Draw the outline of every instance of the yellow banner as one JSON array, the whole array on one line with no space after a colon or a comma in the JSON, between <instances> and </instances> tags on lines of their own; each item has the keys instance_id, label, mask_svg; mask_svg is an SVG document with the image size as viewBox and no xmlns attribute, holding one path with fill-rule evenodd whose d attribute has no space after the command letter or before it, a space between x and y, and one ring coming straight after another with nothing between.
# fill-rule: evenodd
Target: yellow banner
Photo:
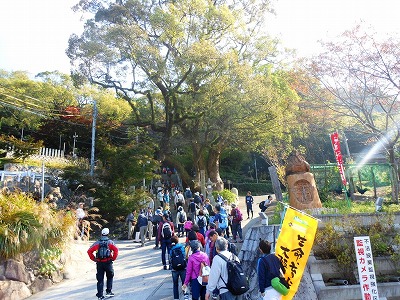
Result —
<instances>
[{"instance_id":1,"label":"yellow banner","mask_svg":"<svg viewBox=\"0 0 400 300\"><path fill-rule=\"evenodd\" d=\"M313 244L318 224L318 220L289 207L286 212L276 246L275 253L282 261L284 268L285 277L290 286L290 291L288 295L282 296L282 300L290 300L293 298L297 291Z\"/></svg>"}]
</instances>

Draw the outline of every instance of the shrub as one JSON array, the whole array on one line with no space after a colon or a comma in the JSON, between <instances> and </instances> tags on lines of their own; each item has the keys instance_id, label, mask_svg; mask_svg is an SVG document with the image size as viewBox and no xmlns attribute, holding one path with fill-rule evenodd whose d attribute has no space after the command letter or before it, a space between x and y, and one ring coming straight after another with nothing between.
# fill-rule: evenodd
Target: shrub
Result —
<instances>
[{"instance_id":1,"label":"shrub","mask_svg":"<svg viewBox=\"0 0 400 300\"><path fill-rule=\"evenodd\" d=\"M65 242L71 239L75 224L74 217L62 211L56 211L50 208L47 203L38 203L33 199L26 195L21 193L7 193L3 191L0 195L0 259L5 259L14 258L23 253L35 250L40 251L47 248L56 247L61 248Z\"/></svg>"},{"instance_id":2,"label":"shrub","mask_svg":"<svg viewBox=\"0 0 400 300\"><path fill-rule=\"evenodd\" d=\"M224 200L225 200L230 204L236 202L236 195L227 189L225 189L219 192L215 191L213 191L212 194L215 200L217 197L218 193L222 196Z\"/></svg>"},{"instance_id":3,"label":"shrub","mask_svg":"<svg viewBox=\"0 0 400 300\"><path fill-rule=\"evenodd\" d=\"M395 266L398 266L400 258L396 254L395 249L399 248L400 237L393 224L393 216L389 214L376 215L376 221L370 226L360 226L360 220L356 217L345 216L342 218L334 221L330 221L326 223L324 228L318 230L316 234L313 250L315 256L322 259L336 259L339 265L339 270L342 276L351 283L356 283L353 270L356 260L353 237L358 236L369 236L371 241L372 252L374 256L389 256Z\"/></svg>"}]
</instances>

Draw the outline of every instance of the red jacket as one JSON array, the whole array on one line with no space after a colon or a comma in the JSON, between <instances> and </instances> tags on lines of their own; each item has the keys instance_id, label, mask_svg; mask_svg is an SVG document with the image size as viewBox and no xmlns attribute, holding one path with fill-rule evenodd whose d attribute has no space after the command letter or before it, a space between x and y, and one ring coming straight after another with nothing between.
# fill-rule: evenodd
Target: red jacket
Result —
<instances>
[{"instance_id":1,"label":"red jacket","mask_svg":"<svg viewBox=\"0 0 400 300\"><path fill-rule=\"evenodd\" d=\"M94 252L98 251L100 243L100 241L96 241L88 250L87 252L91 260L97 262L106 262L112 260L112 261L116 260L116 259L118 255L118 248L117 248L112 240L107 240L109 241L108 245L111 252L111 257L103 259L97 259L94 254Z\"/></svg>"},{"instance_id":2,"label":"red jacket","mask_svg":"<svg viewBox=\"0 0 400 300\"><path fill-rule=\"evenodd\" d=\"M202 247L205 247L205 239L203 235L199 232L196 232L197 240L201 243ZM185 242L188 243L189 241L188 237L187 237Z\"/></svg>"}]
</instances>

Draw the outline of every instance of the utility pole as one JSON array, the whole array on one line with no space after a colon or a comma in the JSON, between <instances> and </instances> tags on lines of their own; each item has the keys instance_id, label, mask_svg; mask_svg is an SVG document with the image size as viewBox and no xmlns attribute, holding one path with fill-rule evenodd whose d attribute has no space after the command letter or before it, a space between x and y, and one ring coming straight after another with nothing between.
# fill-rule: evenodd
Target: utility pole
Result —
<instances>
[{"instance_id":1,"label":"utility pole","mask_svg":"<svg viewBox=\"0 0 400 300\"><path fill-rule=\"evenodd\" d=\"M73 136L73 140L74 138L73 143L73 152L72 155L74 159L75 157L75 151L76 139L78 136L76 133L76 131Z\"/></svg>"},{"instance_id":2,"label":"utility pole","mask_svg":"<svg viewBox=\"0 0 400 300\"><path fill-rule=\"evenodd\" d=\"M96 125L97 111L97 107L95 99L93 102L93 113L92 132L92 137L91 156L90 175L91 176L93 177L94 173L95 155L95 139Z\"/></svg>"},{"instance_id":3,"label":"utility pole","mask_svg":"<svg viewBox=\"0 0 400 300\"><path fill-rule=\"evenodd\" d=\"M255 173L256 181L258 183L259 183L258 178L258 173L257 169L256 158L254 158Z\"/></svg>"}]
</instances>

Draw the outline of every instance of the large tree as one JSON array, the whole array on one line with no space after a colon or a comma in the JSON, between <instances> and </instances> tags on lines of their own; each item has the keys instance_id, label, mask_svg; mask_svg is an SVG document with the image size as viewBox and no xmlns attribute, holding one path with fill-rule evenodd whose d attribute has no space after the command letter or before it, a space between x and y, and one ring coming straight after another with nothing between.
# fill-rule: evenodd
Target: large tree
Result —
<instances>
[{"instance_id":1,"label":"large tree","mask_svg":"<svg viewBox=\"0 0 400 300\"><path fill-rule=\"evenodd\" d=\"M348 118L353 129L357 127L359 131L373 136L378 143L387 150L390 162L393 166L395 171L393 190L393 198L396 202L398 198L398 169L395 154L395 147L399 140L400 134L400 125L399 121L400 113L399 107L400 79L400 41L393 38L389 38L385 40L379 40L375 34L363 31L358 25L355 29L346 32L334 42L322 43L326 51L313 59L309 69L312 75L319 80L320 85L314 85L311 90L319 99L321 103L339 116Z\"/></svg>"},{"instance_id":2,"label":"large tree","mask_svg":"<svg viewBox=\"0 0 400 300\"><path fill-rule=\"evenodd\" d=\"M161 159L171 159L171 140L177 127L183 124L183 128L204 132L208 131L204 117L217 109L225 111L229 105L237 105L241 91L240 82L235 82L234 77L238 73L231 71L240 64L251 66L257 51L258 65L263 60L265 64L269 55L261 56L260 45L267 40L260 30L263 24L263 18L269 10L269 1L260 1L256 3L251 1L166 1L162 2L142 1L98 1L82 0L76 8L88 12L94 13L94 17L88 20L81 36L71 35L67 52L75 67L75 71L87 77L91 82L105 87L114 89L118 96L130 103L134 114L132 125L147 128L161 135L161 139L159 143ZM232 100L232 93L227 93L225 85L235 85L238 93ZM184 123L192 121L195 125L187 127ZM220 151L221 147L216 145L213 149ZM216 121L214 127L221 128ZM196 161L198 153L193 153Z\"/></svg>"}]
</instances>

